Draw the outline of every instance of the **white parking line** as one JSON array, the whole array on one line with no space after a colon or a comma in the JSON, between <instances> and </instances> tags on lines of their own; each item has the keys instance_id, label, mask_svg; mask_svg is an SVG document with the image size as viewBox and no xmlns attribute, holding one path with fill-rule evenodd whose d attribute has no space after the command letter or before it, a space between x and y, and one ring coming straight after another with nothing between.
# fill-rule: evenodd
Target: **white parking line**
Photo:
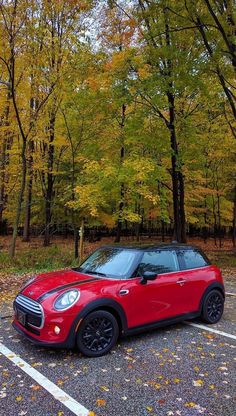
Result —
<instances>
[{"instance_id":1,"label":"white parking line","mask_svg":"<svg viewBox=\"0 0 236 416\"><path fill-rule=\"evenodd\" d=\"M226 292L225 294L228 296L232 296L236 297L236 293Z\"/></svg>"},{"instance_id":2,"label":"white parking line","mask_svg":"<svg viewBox=\"0 0 236 416\"><path fill-rule=\"evenodd\" d=\"M236 336L219 330L214 329L210 327L203 325L190 322L184 321L185 324L201 329L220 335L236 340Z\"/></svg>"},{"instance_id":3,"label":"white parking line","mask_svg":"<svg viewBox=\"0 0 236 416\"><path fill-rule=\"evenodd\" d=\"M83 406L66 393L56 385L38 371L32 367L25 361L18 356L13 352L1 343L0 344L0 353L2 354L22 370L40 385L52 395L55 399L59 401L65 406L73 413L78 416L89 416L90 411Z\"/></svg>"}]
</instances>

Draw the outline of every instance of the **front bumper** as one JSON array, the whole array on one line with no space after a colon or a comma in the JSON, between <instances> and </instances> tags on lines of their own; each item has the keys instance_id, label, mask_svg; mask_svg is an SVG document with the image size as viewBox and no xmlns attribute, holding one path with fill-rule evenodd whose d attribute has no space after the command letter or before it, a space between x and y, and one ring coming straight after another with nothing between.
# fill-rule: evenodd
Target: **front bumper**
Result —
<instances>
[{"instance_id":1,"label":"front bumper","mask_svg":"<svg viewBox=\"0 0 236 416\"><path fill-rule=\"evenodd\" d=\"M76 322L77 311L73 310L73 307L70 311L61 312L53 310L50 299L43 305L32 299L20 294L16 298L13 304L15 315L13 323L14 329L34 344L43 346L66 347L70 348L74 346L76 335Z\"/></svg>"},{"instance_id":2,"label":"front bumper","mask_svg":"<svg viewBox=\"0 0 236 416\"><path fill-rule=\"evenodd\" d=\"M68 337L63 341L54 341L56 340L51 341L41 340L38 336L38 338L35 337L28 331L15 319L12 323L13 328L22 336L35 345L42 346L42 347L63 348L73 348L75 345L75 337L76 333L75 332L75 328L71 328L71 330L69 333Z\"/></svg>"}]
</instances>

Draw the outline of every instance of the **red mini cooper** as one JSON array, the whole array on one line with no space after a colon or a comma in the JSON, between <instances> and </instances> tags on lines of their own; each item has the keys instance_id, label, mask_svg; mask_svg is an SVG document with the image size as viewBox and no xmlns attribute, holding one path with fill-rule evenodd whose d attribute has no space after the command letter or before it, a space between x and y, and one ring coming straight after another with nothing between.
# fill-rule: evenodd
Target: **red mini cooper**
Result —
<instances>
[{"instance_id":1,"label":"red mini cooper","mask_svg":"<svg viewBox=\"0 0 236 416\"><path fill-rule=\"evenodd\" d=\"M206 256L197 248L191 246L176 244L167 244L158 246L134 247L106 246L97 250L84 261L78 268L41 274L31 279L22 289L14 301L15 318L12 326L21 334L31 341L41 346L73 347L77 344L78 348L84 355L92 357L100 356L107 353L114 345L120 335L131 334L193 318L200 317L207 323L212 324L218 322L222 315L224 307L224 288L221 272L215 265L211 265Z\"/></svg>"}]
</instances>

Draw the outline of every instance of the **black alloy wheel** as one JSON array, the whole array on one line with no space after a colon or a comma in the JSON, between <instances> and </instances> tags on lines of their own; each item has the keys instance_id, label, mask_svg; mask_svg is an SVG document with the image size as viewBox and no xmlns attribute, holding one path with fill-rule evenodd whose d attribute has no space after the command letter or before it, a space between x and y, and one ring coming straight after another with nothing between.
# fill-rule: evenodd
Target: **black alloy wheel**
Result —
<instances>
[{"instance_id":1,"label":"black alloy wheel","mask_svg":"<svg viewBox=\"0 0 236 416\"><path fill-rule=\"evenodd\" d=\"M221 292L217 290L213 290L207 294L205 298L203 303L202 314L201 316L204 322L211 324L217 323L221 318L223 313L224 307L224 298Z\"/></svg>"},{"instance_id":2,"label":"black alloy wheel","mask_svg":"<svg viewBox=\"0 0 236 416\"><path fill-rule=\"evenodd\" d=\"M101 356L109 352L116 342L119 334L119 329L118 324L114 316L110 313L106 311L99 310L91 313L86 317L84 319L79 327L77 335L77 344L80 351L85 355L89 357L96 357Z\"/></svg>"}]
</instances>

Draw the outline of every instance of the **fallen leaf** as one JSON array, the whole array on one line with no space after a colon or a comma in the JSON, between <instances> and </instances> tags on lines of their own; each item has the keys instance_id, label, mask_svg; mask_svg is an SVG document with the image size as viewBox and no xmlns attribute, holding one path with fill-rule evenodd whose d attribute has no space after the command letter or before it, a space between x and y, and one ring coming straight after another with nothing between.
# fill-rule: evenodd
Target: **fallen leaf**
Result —
<instances>
[{"instance_id":1,"label":"fallen leaf","mask_svg":"<svg viewBox=\"0 0 236 416\"><path fill-rule=\"evenodd\" d=\"M199 379L197 380L193 380L193 384L195 387L199 387L203 386L204 382L203 380Z\"/></svg>"},{"instance_id":2,"label":"fallen leaf","mask_svg":"<svg viewBox=\"0 0 236 416\"><path fill-rule=\"evenodd\" d=\"M105 406L106 405L106 401L103 399L97 399L96 402L98 406Z\"/></svg>"},{"instance_id":3,"label":"fallen leaf","mask_svg":"<svg viewBox=\"0 0 236 416\"><path fill-rule=\"evenodd\" d=\"M32 390L36 391L41 389L41 387L36 385L32 385L31 388Z\"/></svg>"},{"instance_id":4,"label":"fallen leaf","mask_svg":"<svg viewBox=\"0 0 236 416\"><path fill-rule=\"evenodd\" d=\"M185 407L192 408L196 406L196 403L192 402L187 402L186 404L185 402Z\"/></svg>"},{"instance_id":5,"label":"fallen leaf","mask_svg":"<svg viewBox=\"0 0 236 416\"><path fill-rule=\"evenodd\" d=\"M107 392L109 391L109 388L105 386L101 386L100 389Z\"/></svg>"},{"instance_id":6,"label":"fallen leaf","mask_svg":"<svg viewBox=\"0 0 236 416\"><path fill-rule=\"evenodd\" d=\"M173 379L174 383L178 384L181 380L182 379L176 378Z\"/></svg>"},{"instance_id":7,"label":"fallen leaf","mask_svg":"<svg viewBox=\"0 0 236 416\"><path fill-rule=\"evenodd\" d=\"M22 396L17 396L16 399L16 401L21 401L22 400Z\"/></svg>"}]
</instances>

